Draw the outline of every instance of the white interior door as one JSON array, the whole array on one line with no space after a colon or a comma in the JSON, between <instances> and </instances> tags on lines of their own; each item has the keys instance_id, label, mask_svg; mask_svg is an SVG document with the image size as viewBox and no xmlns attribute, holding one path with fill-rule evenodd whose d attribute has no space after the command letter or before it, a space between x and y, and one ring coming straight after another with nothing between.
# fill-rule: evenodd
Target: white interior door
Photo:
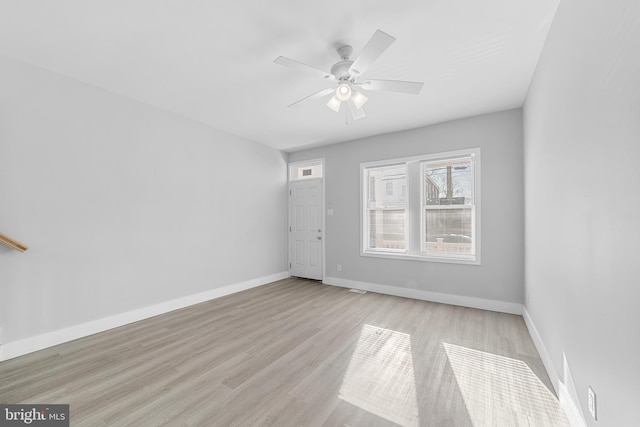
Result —
<instances>
[{"instance_id":1,"label":"white interior door","mask_svg":"<svg viewBox=\"0 0 640 427\"><path fill-rule=\"evenodd\" d=\"M290 183L289 212L289 219L290 225L289 242L290 275L318 280L323 280L323 215L323 179L314 179Z\"/></svg>"}]
</instances>

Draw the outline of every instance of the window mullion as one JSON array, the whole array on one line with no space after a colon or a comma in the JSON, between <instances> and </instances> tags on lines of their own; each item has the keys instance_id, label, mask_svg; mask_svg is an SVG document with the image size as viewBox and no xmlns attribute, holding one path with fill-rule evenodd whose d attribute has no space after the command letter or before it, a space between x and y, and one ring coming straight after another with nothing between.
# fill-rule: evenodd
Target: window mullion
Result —
<instances>
[{"instance_id":1,"label":"window mullion","mask_svg":"<svg viewBox=\"0 0 640 427\"><path fill-rule=\"evenodd\" d=\"M407 223L407 252L411 255L420 255L421 251L420 245L421 221L421 199L420 194L421 190L420 175L420 163L417 161L407 162Z\"/></svg>"}]
</instances>

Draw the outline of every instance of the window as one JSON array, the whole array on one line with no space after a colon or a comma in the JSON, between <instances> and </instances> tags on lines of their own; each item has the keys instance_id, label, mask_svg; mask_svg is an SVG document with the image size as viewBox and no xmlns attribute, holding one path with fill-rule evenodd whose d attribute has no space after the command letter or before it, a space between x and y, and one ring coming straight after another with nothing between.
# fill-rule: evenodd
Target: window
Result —
<instances>
[{"instance_id":1,"label":"window","mask_svg":"<svg viewBox=\"0 0 640 427\"><path fill-rule=\"evenodd\" d=\"M473 235L474 223L473 158L469 156L455 158L421 162L421 175L425 192L422 198L422 222L424 226L424 232L422 242L422 252L429 255L454 254L474 255Z\"/></svg>"},{"instance_id":2,"label":"window","mask_svg":"<svg viewBox=\"0 0 640 427\"><path fill-rule=\"evenodd\" d=\"M380 250L390 252L404 251L406 247L405 225L406 219L406 197L399 192L393 192L394 188L403 186L406 182L406 165L391 165L380 167L366 169L366 179L368 183L368 191L366 219L369 239L367 246L369 250L376 251Z\"/></svg>"},{"instance_id":3,"label":"window","mask_svg":"<svg viewBox=\"0 0 640 427\"><path fill-rule=\"evenodd\" d=\"M386 185L386 190L387 196L393 196L393 182L389 180L387 180Z\"/></svg>"},{"instance_id":4,"label":"window","mask_svg":"<svg viewBox=\"0 0 640 427\"><path fill-rule=\"evenodd\" d=\"M479 226L479 149L473 149L371 163L361 164L363 202L362 227L362 255L410 259L479 264L480 231Z\"/></svg>"},{"instance_id":5,"label":"window","mask_svg":"<svg viewBox=\"0 0 640 427\"><path fill-rule=\"evenodd\" d=\"M323 160L315 160L304 162L297 163L293 163L289 165L289 180L292 181L321 178L323 177Z\"/></svg>"}]
</instances>

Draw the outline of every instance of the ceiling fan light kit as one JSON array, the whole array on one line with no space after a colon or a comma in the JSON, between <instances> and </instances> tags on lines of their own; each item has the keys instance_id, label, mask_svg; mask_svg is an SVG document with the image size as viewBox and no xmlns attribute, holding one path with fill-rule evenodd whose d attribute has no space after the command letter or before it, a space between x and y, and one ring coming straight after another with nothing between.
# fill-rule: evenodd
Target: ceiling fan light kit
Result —
<instances>
[{"instance_id":1,"label":"ceiling fan light kit","mask_svg":"<svg viewBox=\"0 0 640 427\"><path fill-rule=\"evenodd\" d=\"M321 76L325 79L339 83L334 92L332 88L322 90L293 103L289 107L297 106L311 100L324 97L334 93L326 105L335 112L340 112L342 103L346 103L352 120L358 120L366 117L363 106L369 98L355 89L374 91L384 91L414 94L419 94L423 86L422 82L397 81L393 80L374 80L368 79L362 82L358 80L361 75L366 73L369 66L395 41L393 37L381 31L377 30L354 61L349 60L354 50L350 45L344 45L337 49L342 60L332 66L329 73L316 68L282 56L276 58L274 62L282 65L301 70L305 70Z\"/></svg>"}]
</instances>

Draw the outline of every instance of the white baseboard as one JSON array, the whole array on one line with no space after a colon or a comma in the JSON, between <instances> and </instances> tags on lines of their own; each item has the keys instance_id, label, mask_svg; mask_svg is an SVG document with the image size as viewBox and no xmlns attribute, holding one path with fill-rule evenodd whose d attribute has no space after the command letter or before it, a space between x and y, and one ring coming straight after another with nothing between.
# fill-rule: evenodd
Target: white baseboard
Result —
<instances>
[{"instance_id":1,"label":"white baseboard","mask_svg":"<svg viewBox=\"0 0 640 427\"><path fill-rule=\"evenodd\" d=\"M523 307L523 318L538 352L539 353L548 375L557 394L560 404L564 411L571 426L574 427L587 427L580 409L579 403L575 402L565 383L569 383L566 379L562 380L556 369L545 345L530 315L525 307Z\"/></svg>"},{"instance_id":2,"label":"white baseboard","mask_svg":"<svg viewBox=\"0 0 640 427\"><path fill-rule=\"evenodd\" d=\"M552 360L542 340L542 339L529 314L525 306L523 308L523 312L522 314L527 327L537 350L541 358L548 375L557 395L559 392L559 388L560 378L556 370Z\"/></svg>"},{"instance_id":3,"label":"white baseboard","mask_svg":"<svg viewBox=\"0 0 640 427\"><path fill-rule=\"evenodd\" d=\"M587 427L581 412L576 405L575 401L571 397L571 395L568 390L562 382L560 382L558 388L559 386L558 396L561 406L564 410L566 415L569 422L572 427Z\"/></svg>"},{"instance_id":4,"label":"white baseboard","mask_svg":"<svg viewBox=\"0 0 640 427\"><path fill-rule=\"evenodd\" d=\"M378 293L422 300L474 308L520 315L522 312L522 304L449 294L384 285L333 277L325 277L322 283L335 286L365 290Z\"/></svg>"},{"instance_id":5,"label":"white baseboard","mask_svg":"<svg viewBox=\"0 0 640 427\"><path fill-rule=\"evenodd\" d=\"M179 309L256 287L279 280L290 277L289 272L287 271L253 279L243 282L229 285L196 294L183 297L157 304L99 319L39 335L4 344L0 348L0 361L6 360L36 351L97 333Z\"/></svg>"}]
</instances>

